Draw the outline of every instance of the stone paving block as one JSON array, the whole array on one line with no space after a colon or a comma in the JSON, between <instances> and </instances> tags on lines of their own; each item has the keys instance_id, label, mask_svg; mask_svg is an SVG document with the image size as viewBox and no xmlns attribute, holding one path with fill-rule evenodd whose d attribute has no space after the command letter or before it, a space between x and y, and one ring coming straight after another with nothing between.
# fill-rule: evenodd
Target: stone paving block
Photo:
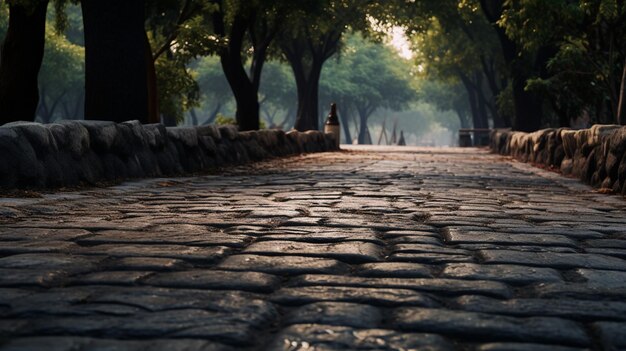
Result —
<instances>
[{"instance_id":1,"label":"stone paving block","mask_svg":"<svg viewBox=\"0 0 626 351\"><path fill-rule=\"evenodd\" d=\"M555 253L533 252L525 252L509 250L484 250L479 252L487 264L515 264L550 267L555 268L588 268L626 271L626 260L608 256L593 254Z\"/></svg>"},{"instance_id":2,"label":"stone paving block","mask_svg":"<svg viewBox=\"0 0 626 351\"><path fill-rule=\"evenodd\" d=\"M585 241L585 244L591 247L604 248L615 248L626 249L626 240L622 239L591 239Z\"/></svg>"},{"instance_id":3,"label":"stone paving block","mask_svg":"<svg viewBox=\"0 0 626 351\"><path fill-rule=\"evenodd\" d=\"M104 339L81 337L58 336L56 337L36 337L18 338L9 340L4 344L0 346L0 350L5 351L33 351L37 350L60 351L103 351L107 350L126 351L148 351L157 350L180 351L229 351L234 349L231 347L209 341L193 339L165 339L143 340L126 340Z\"/></svg>"},{"instance_id":4,"label":"stone paving block","mask_svg":"<svg viewBox=\"0 0 626 351\"><path fill-rule=\"evenodd\" d=\"M384 217L379 217L377 221L373 222L364 218L355 218L351 216L350 218L339 218L335 217L326 219L323 223L325 226L338 228L347 227L356 227L369 228L387 231L398 229L409 230L414 229L414 227L410 222L408 218L403 221L398 221L392 222Z\"/></svg>"},{"instance_id":5,"label":"stone paving block","mask_svg":"<svg viewBox=\"0 0 626 351\"><path fill-rule=\"evenodd\" d=\"M22 329L26 327L28 323L26 321L9 319L0 319L0 335L15 335L19 333ZM2 347L1 343L0 347Z\"/></svg>"},{"instance_id":6,"label":"stone paving block","mask_svg":"<svg viewBox=\"0 0 626 351\"><path fill-rule=\"evenodd\" d=\"M396 244L391 247L391 252L396 253L428 253L437 254L456 255L460 255L471 256L471 252L467 250L459 249L451 247L444 247L440 245L417 244L413 243L404 243L400 244Z\"/></svg>"},{"instance_id":7,"label":"stone paving block","mask_svg":"<svg viewBox=\"0 0 626 351\"><path fill-rule=\"evenodd\" d=\"M580 250L572 247L544 246L516 245L515 246L500 244L456 244L455 247L472 251L489 250L510 250L514 248L514 250L524 252L533 252L556 253L570 253L574 254L579 253Z\"/></svg>"},{"instance_id":8,"label":"stone paving block","mask_svg":"<svg viewBox=\"0 0 626 351\"><path fill-rule=\"evenodd\" d=\"M295 217L286 220L281 223L282 226L315 226L319 225L323 218L321 217Z\"/></svg>"},{"instance_id":9,"label":"stone paving block","mask_svg":"<svg viewBox=\"0 0 626 351\"><path fill-rule=\"evenodd\" d=\"M626 299L626 287L622 286L605 286L583 283L569 283L543 283L529 287L526 293L538 298L568 298L586 300L595 300L599 299L616 300L622 300Z\"/></svg>"},{"instance_id":10,"label":"stone paving block","mask_svg":"<svg viewBox=\"0 0 626 351\"><path fill-rule=\"evenodd\" d=\"M604 223L622 225L626 225L626 220L622 218L615 218L607 216L582 216L559 214L561 215L551 214L546 214L544 215L533 215L525 216L526 219L533 222L592 222L596 221L600 223Z\"/></svg>"},{"instance_id":11,"label":"stone paving block","mask_svg":"<svg viewBox=\"0 0 626 351\"><path fill-rule=\"evenodd\" d=\"M348 242L319 244L285 241L263 241L261 242L256 242L244 249L243 253L250 253L272 255L291 255L334 258L349 263L357 263L377 261L381 258L381 248L371 243L363 242Z\"/></svg>"},{"instance_id":12,"label":"stone paving block","mask_svg":"<svg viewBox=\"0 0 626 351\"><path fill-rule=\"evenodd\" d=\"M145 284L157 286L176 288L206 289L225 290L240 290L265 293L275 290L280 285L280 278L269 274L257 272L238 272L214 270L190 270L190 271L159 273L153 275L143 281Z\"/></svg>"},{"instance_id":13,"label":"stone paving block","mask_svg":"<svg viewBox=\"0 0 626 351\"><path fill-rule=\"evenodd\" d=\"M382 235L386 238L394 237L411 236L429 236L438 238L441 236L437 233L439 229L435 227L422 224L415 224L412 229L408 230L391 230L387 231Z\"/></svg>"},{"instance_id":14,"label":"stone paving block","mask_svg":"<svg viewBox=\"0 0 626 351\"><path fill-rule=\"evenodd\" d=\"M601 270L593 269L577 269L575 272L583 278L584 278L588 285L592 286L596 288L626 288L626 272L618 271Z\"/></svg>"},{"instance_id":15,"label":"stone paving block","mask_svg":"<svg viewBox=\"0 0 626 351\"><path fill-rule=\"evenodd\" d=\"M452 254L438 253L411 253L399 252L391 254L388 258L389 261L408 262L420 263L427 264L441 264L453 262L474 262L475 260L473 256L467 255Z\"/></svg>"},{"instance_id":16,"label":"stone paving block","mask_svg":"<svg viewBox=\"0 0 626 351\"><path fill-rule=\"evenodd\" d=\"M258 327L259 328L276 318L277 313L274 309L270 309L248 313L237 312L225 314L211 311L192 309L181 309L155 312L145 312L137 314L133 318L114 316L102 316L98 319L77 317L64 317L29 319L26 327L20 331L25 334L38 335L59 335L68 334L93 336L131 338L157 338L169 335L182 338L186 337L216 339L236 345L254 345L253 331Z\"/></svg>"},{"instance_id":17,"label":"stone paving block","mask_svg":"<svg viewBox=\"0 0 626 351\"><path fill-rule=\"evenodd\" d=\"M394 244L421 244L430 245L443 246L442 240L438 237L431 236L411 235L405 236L388 236L386 237L389 243Z\"/></svg>"},{"instance_id":18,"label":"stone paving block","mask_svg":"<svg viewBox=\"0 0 626 351\"><path fill-rule=\"evenodd\" d=\"M297 350L377 350L386 351L417 350L431 351L438 350L445 351L454 349L453 345L440 336L432 334L404 333L383 329L355 329L348 327L314 324L302 324L291 326L282 330L268 347L269 350L282 350L286 351Z\"/></svg>"},{"instance_id":19,"label":"stone paving block","mask_svg":"<svg viewBox=\"0 0 626 351\"><path fill-rule=\"evenodd\" d=\"M579 246L576 242L564 236L547 234L540 235L530 234L512 234L488 232L471 231L449 230L444 235L446 242L450 244L458 244L487 243L496 244L519 245L538 245L575 247Z\"/></svg>"},{"instance_id":20,"label":"stone paving block","mask_svg":"<svg viewBox=\"0 0 626 351\"><path fill-rule=\"evenodd\" d=\"M49 230L57 230L64 231L68 229L73 230L98 231L101 230L142 230L154 224L148 221L135 218L125 221L111 220L106 218L84 215L79 217L73 216L68 216L63 220L50 219L42 220L30 220L23 222L12 223L12 227L31 228L43 227ZM98 204L93 205L98 207Z\"/></svg>"},{"instance_id":21,"label":"stone paving block","mask_svg":"<svg viewBox=\"0 0 626 351\"><path fill-rule=\"evenodd\" d=\"M175 309L200 309L228 313L249 310L253 311L271 308L271 304L259 299L257 295L239 291L205 290L176 288L141 287L88 287L60 289L65 290L69 289L88 293L88 296L83 299L85 303L101 304L105 303L114 304L122 304L139 307L149 311L159 311Z\"/></svg>"},{"instance_id":22,"label":"stone paving block","mask_svg":"<svg viewBox=\"0 0 626 351\"><path fill-rule=\"evenodd\" d=\"M620 322L598 322L593 324L593 328L600 338L602 345L605 350L621 350L626 349L626 333L624 332L626 329L626 323Z\"/></svg>"},{"instance_id":23,"label":"stone paving block","mask_svg":"<svg viewBox=\"0 0 626 351\"><path fill-rule=\"evenodd\" d=\"M514 265L484 265L469 263L454 263L452 264L447 264L441 274L441 277L461 279L488 280L500 281L508 284L523 285L542 282L558 282L562 281L562 277L557 270L550 268L544 268Z\"/></svg>"},{"instance_id":24,"label":"stone paving block","mask_svg":"<svg viewBox=\"0 0 626 351\"><path fill-rule=\"evenodd\" d=\"M283 323L290 324L320 324L340 326L345 326L357 328L375 328L380 324L382 317L381 311L376 307L364 304L340 302L319 302L308 304L300 307L290 312L283 321Z\"/></svg>"},{"instance_id":25,"label":"stone paving block","mask_svg":"<svg viewBox=\"0 0 626 351\"><path fill-rule=\"evenodd\" d=\"M173 244L197 246L218 246L241 247L245 245L251 239L247 236L239 235L229 235L217 232L210 232L204 228L204 232L189 232L185 231L183 226L180 231L173 232L143 231L101 231L89 237L78 239L77 242L82 245L121 244ZM195 227L203 227L201 226L192 226Z\"/></svg>"},{"instance_id":26,"label":"stone paving block","mask_svg":"<svg viewBox=\"0 0 626 351\"><path fill-rule=\"evenodd\" d=\"M243 255L233 255L228 257L218 265L218 269L240 271L255 271L278 275L295 275L311 273L320 274L336 274L348 272L349 266L337 260L325 258L300 256L273 256L251 255L241 254Z\"/></svg>"},{"instance_id":27,"label":"stone paving block","mask_svg":"<svg viewBox=\"0 0 626 351\"><path fill-rule=\"evenodd\" d=\"M607 256L612 256L617 257L622 259L626 259L626 249L618 248L586 248L585 251L586 253L595 254L599 254Z\"/></svg>"},{"instance_id":28,"label":"stone paving block","mask_svg":"<svg viewBox=\"0 0 626 351\"><path fill-rule=\"evenodd\" d=\"M200 261L204 263L211 263L221 258L229 252L228 248L220 246L210 247L204 247L177 245L135 245L113 244L105 244L91 247L87 247L80 250L80 254L105 255L113 257L155 257L179 259L194 261Z\"/></svg>"},{"instance_id":29,"label":"stone paving block","mask_svg":"<svg viewBox=\"0 0 626 351\"><path fill-rule=\"evenodd\" d=\"M329 286L307 286L303 287L284 287L273 293L270 297L271 301L279 304L288 305L300 305L324 301L348 302L368 304L378 306L422 306L431 307L439 305L435 301L424 295L415 291L406 289L367 288L353 287Z\"/></svg>"},{"instance_id":30,"label":"stone paving block","mask_svg":"<svg viewBox=\"0 0 626 351\"><path fill-rule=\"evenodd\" d=\"M4 256L8 255L36 253L67 253L76 251L79 247L74 242L60 241L27 241L0 241L0 255Z\"/></svg>"},{"instance_id":31,"label":"stone paving block","mask_svg":"<svg viewBox=\"0 0 626 351\"><path fill-rule=\"evenodd\" d=\"M191 268L190 264L182 260L177 259L153 257L124 257L120 258L108 259L104 264L104 268L111 270L152 271L164 271L181 270Z\"/></svg>"},{"instance_id":32,"label":"stone paving block","mask_svg":"<svg viewBox=\"0 0 626 351\"><path fill-rule=\"evenodd\" d=\"M495 299L482 296L463 296L454 300L455 304L460 308L468 311L501 314L516 316L542 316L559 317L587 322L591 320L626 320L626 303L615 301L592 301L561 298L555 299L540 299L524 298L504 300Z\"/></svg>"},{"instance_id":33,"label":"stone paving block","mask_svg":"<svg viewBox=\"0 0 626 351\"><path fill-rule=\"evenodd\" d=\"M358 277L327 275L305 275L294 278L289 282L293 286L342 286L376 288L389 288L408 289L445 295L452 295L477 294L505 298L511 295L510 289L504 284L497 282L448 279L406 278L380 278Z\"/></svg>"},{"instance_id":34,"label":"stone paving block","mask_svg":"<svg viewBox=\"0 0 626 351\"><path fill-rule=\"evenodd\" d=\"M392 325L397 328L414 332L424 332L448 335L474 340L501 341L501 340L527 342L529 340L540 343L552 343L579 346L590 345L590 339L579 325L571 321L557 318L541 317L518 318L481 313L467 312L438 309L403 307L396 310L392 319Z\"/></svg>"},{"instance_id":35,"label":"stone paving block","mask_svg":"<svg viewBox=\"0 0 626 351\"><path fill-rule=\"evenodd\" d=\"M543 344L525 343L509 343L502 342L498 343L491 343L480 345L475 351L579 351L590 350L585 348L561 346Z\"/></svg>"},{"instance_id":36,"label":"stone paving block","mask_svg":"<svg viewBox=\"0 0 626 351\"><path fill-rule=\"evenodd\" d=\"M255 208L246 216L251 217L267 218L280 217L285 217L289 218L294 217L301 215L301 212L294 210L290 210L270 208Z\"/></svg>"},{"instance_id":37,"label":"stone paving block","mask_svg":"<svg viewBox=\"0 0 626 351\"><path fill-rule=\"evenodd\" d=\"M79 273L94 270L99 262L103 258L95 257L81 256L66 254L55 254L47 253L45 254L21 254L8 256L0 258L0 268L30 269L45 270L62 270L69 273Z\"/></svg>"},{"instance_id":38,"label":"stone paving block","mask_svg":"<svg viewBox=\"0 0 626 351\"><path fill-rule=\"evenodd\" d=\"M359 265L356 269L355 275L367 277L381 277L404 278L432 278L432 273L429 266L415 263L395 262L377 262L375 263L368 263Z\"/></svg>"}]
</instances>

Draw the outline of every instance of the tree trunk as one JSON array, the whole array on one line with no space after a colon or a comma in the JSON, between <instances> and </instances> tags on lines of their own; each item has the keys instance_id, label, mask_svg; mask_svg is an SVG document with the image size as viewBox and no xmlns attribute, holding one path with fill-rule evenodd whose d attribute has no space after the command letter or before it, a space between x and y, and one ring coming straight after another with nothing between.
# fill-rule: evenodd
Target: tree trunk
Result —
<instances>
[{"instance_id":1,"label":"tree trunk","mask_svg":"<svg viewBox=\"0 0 626 351\"><path fill-rule=\"evenodd\" d=\"M543 111L541 98L538 94L526 91L525 88L527 77L523 76L518 76L512 78L515 113L516 117L512 128L519 131L530 132L540 130Z\"/></svg>"},{"instance_id":2,"label":"tree trunk","mask_svg":"<svg viewBox=\"0 0 626 351\"><path fill-rule=\"evenodd\" d=\"M236 16L228 33L229 35L228 45L219 51L220 60L224 73L233 93L236 103L236 119L239 130L259 130L259 113L258 92L249 78L243 66L243 59L241 53L244 36L248 28L249 24L247 20L240 16ZM226 30L223 15L220 11L216 11L213 16L214 28L216 32L221 35L226 35Z\"/></svg>"},{"instance_id":3,"label":"tree trunk","mask_svg":"<svg viewBox=\"0 0 626 351\"><path fill-rule=\"evenodd\" d=\"M160 122L167 127L176 127L177 125L177 121L176 117L163 114L162 116L161 114L161 118Z\"/></svg>"},{"instance_id":4,"label":"tree trunk","mask_svg":"<svg viewBox=\"0 0 626 351\"><path fill-rule=\"evenodd\" d=\"M322 67L318 60L314 59L308 72L303 63L304 57L297 55L286 55L294 73L294 77L296 82L297 92L297 105L296 120L294 126L297 131L317 130L319 121L319 108L318 104L319 96L319 81Z\"/></svg>"},{"instance_id":5,"label":"tree trunk","mask_svg":"<svg viewBox=\"0 0 626 351\"><path fill-rule=\"evenodd\" d=\"M339 116L344 134L345 142L346 144L350 144L352 141L352 139L349 126L349 121L347 117L347 114L348 116L350 110L345 102L342 102L341 106L338 106L339 112Z\"/></svg>"},{"instance_id":6,"label":"tree trunk","mask_svg":"<svg viewBox=\"0 0 626 351\"><path fill-rule=\"evenodd\" d=\"M488 123L488 117L487 108L488 102L484 95L482 80L482 74L477 71L474 75L475 80L474 87L476 92L477 100L477 106L479 114L479 126L476 128L488 128L489 124Z\"/></svg>"},{"instance_id":7,"label":"tree trunk","mask_svg":"<svg viewBox=\"0 0 626 351\"><path fill-rule=\"evenodd\" d=\"M621 81L620 86L620 90L618 107L617 118L617 123L621 125L626 125L626 60L624 63Z\"/></svg>"},{"instance_id":8,"label":"tree trunk","mask_svg":"<svg viewBox=\"0 0 626 351\"><path fill-rule=\"evenodd\" d=\"M192 126L198 126L198 118L196 112L194 108L191 108L189 111L190 116L191 118L191 122Z\"/></svg>"},{"instance_id":9,"label":"tree trunk","mask_svg":"<svg viewBox=\"0 0 626 351\"><path fill-rule=\"evenodd\" d=\"M209 124L214 123L221 109L223 103L219 102L218 103L212 111L207 120L204 124Z\"/></svg>"},{"instance_id":10,"label":"tree trunk","mask_svg":"<svg viewBox=\"0 0 626 351\"><path fill-rule=\"evenodd\" d=\"M474 88L473 84L467 76L462 73L458 73L465 88L472 116L473 128L481 128L481 121L480 112L478 106L478 102L479 98L477 97L477 93Z\"/></svg>"},{"instance_id":11,"label":"tree trunk","mask_svg":"<svg viewBox=\"0 0 626 351\"><path fill-rule=\"evenodd\" d=\"M15 1L9 2L9 25L0 56L0 125L6 123L19 120L32 121L35 116L39 100L38 81L38 75L43 57L45 40L45 23L48 0L40 0L33 6L25 6Z\"/></svg>"},{"instance_id":12,"label":"tree trunk","mask_svg":"<svg viewBox=\"0 0 626 351\"><path fill-rule=\"evenodd\" d=\"M303 38L294 38L280 46L292 68L297 88L298 104L296 120L294 128L300 131L315 130L319 129L319 108L318 104L319 98L319 82L322 69L324 62L336 52L341 38L341 33L332 31L315 38L307 31L307 36Z\"/></svg>"},{"instance_id":13,"label":"tree trunk","mask_svg":"<svg viewBox=\"0 0 626 351\"><path fill-rule=\"evenodd\" d=\"M95 0L82 0L82 5L85 41L85 119L108 120L119 122L136 119L144 123L149 122L148 83L144 21L145 0L111 0L107 1Z\"/></svg>"},{"instance_id":14,"label":"tree trunk","mask_svg":"<svg viewBox=\"0 0 626 351\"><path fill-rule=\"evenodd\" d=\"M292 120L293 111L293 107L289 107L284 116L283 121L281 121L278 125L277 123L277 128L285 130Z\"/></svg>"},{"instance_id":15,"label":"tree trunk","mask_svg":"<svg viewBox=\"0 0 626 351\"><path fill-rule=\"evenodd\" d=\"M460 126L462 128L468 128L470 127L468 121L465 110L459 107L455 107L454 109L457 114L458 118L459 116Z\"/></svg>"},{"instance_id":16,"label":"tree trunk","mask_svg":"<svg viewBox=\"0 0 626 351\"><path fill-rule=\"evenodd\" d=\"M500 43L504 59L511 72L515 118L512 129L529 132L538 130L541 126L542 114L542 101L537 94L525 91L524 87L530 75L526 71L527 62L523 62L523 58L518 57L517 46L506 34L504 29L496 23L501 17L503 10L504 1L500 0L480 0L482 9L488 20L492 25L496 33Z\"/></svg>"},{"instance_id":17,"label":"tree trunk","mask_svg":"<svg viewBox=\"0 0 626 351\"><path fill-rule=\"evenodd\" d=\"M372 144L372 140L367 123L369 117L369 113L367 112L365 108L358 108L360 124L359 132L358 137L358 144Z\"/></svg>"}]
</instances>

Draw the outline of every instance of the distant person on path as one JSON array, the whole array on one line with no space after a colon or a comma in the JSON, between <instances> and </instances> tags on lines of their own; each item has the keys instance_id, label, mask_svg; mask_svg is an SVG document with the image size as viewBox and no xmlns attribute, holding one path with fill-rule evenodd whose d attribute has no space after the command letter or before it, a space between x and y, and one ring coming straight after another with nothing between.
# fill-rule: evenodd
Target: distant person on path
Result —
<instances>
[{"instance_id":1,"label":"distant person on path","mask_svg":"<svg viewBox=\"0 0 626 351\"><path fill-rule=\"evenodd\" d=\"M401 129L400 136L400 137L398 141L397 145L402 146L406 146L406 143L403 132Z\"/></svg>"}]
</instances>

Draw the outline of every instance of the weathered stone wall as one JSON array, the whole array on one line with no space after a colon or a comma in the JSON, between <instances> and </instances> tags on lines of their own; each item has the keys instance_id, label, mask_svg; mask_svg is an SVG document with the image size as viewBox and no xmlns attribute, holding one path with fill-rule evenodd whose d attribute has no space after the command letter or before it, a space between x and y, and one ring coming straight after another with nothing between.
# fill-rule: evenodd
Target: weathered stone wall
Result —
<instances>
[{"instance_id":1,"label":"weathered stone wall","mask_svg":"<svg viewBox=\"0 0 626 351\"><path fill-rule=\"evenodd\" d=\"M559 169L565 175L576 177L595 187L612 189L612 191L626 195L626 127L615 125L595 125L588 129L572 130L563 128L557 129L546 129L531 133L517 132L506 130L494 130L491 134L491 146L492 150L504 155L510 155L525 162L531 162L553 167Z\"/></svg>"},{"instance_id":2,"label":"weathered stone wall","mask_svg":"<svg viewBox=\"0 0 626 351\"><path fill-rule=\"evenodd\" d=\"M104 121L63 121L55 124L43 124L28 122L9 123L0 127L0 187L8 188L19 187L45 187L67 186L107 180L118 180L141 177L170 176L206 170L219 166L244 163L274 157L310 152L327 151L336 149L333 137L317 131L304 132L273 130L238 132L234 126L166 127L160 124L141 125L137 120L118 124Z\"/></svg>"}]
</instances>

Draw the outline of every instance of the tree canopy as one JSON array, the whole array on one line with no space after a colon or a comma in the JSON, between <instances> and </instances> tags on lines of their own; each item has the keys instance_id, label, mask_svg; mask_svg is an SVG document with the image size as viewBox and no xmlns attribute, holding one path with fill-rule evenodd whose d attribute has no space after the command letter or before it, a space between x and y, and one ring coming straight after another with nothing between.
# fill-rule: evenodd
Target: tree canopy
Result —
<instances>
[{"instance_id":1,"label":"tree canopy","mask_svg":"<svg viewBox=\"0 0 626 351\"><path fill-rule=\"evenodd\" d=\"M103 2L96 0L11 0L0 4L0 37L4 39L0 54L0 122L26 119L50 122L60 118L102 118L120 121L132 118L174 126L187 118L193 124L211 123L232 116L241 130L259 129L262 120L267 127L318 129L329 102L338 102L346 141L356 133L358 141L365 142L371 116L379 112L408 108L415 99L444 111L455 111L461 126L478 128L505 127L529 131L548 126L567 126L594 123L626 123L626 3L620 0L465 0L416 1L328 0L319 1L257 0L155 0ZM405 60L392 51L389 37L400 30L411 45L412 59Z\"/></svg>"}]
</instances>

